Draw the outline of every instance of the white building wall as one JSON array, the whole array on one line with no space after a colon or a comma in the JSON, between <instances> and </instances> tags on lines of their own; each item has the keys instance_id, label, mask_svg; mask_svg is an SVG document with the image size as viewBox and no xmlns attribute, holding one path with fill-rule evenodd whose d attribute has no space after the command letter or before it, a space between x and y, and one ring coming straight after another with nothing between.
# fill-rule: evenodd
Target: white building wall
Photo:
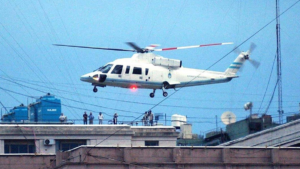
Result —
<instances>
[{"instance_id":1,"label":"white building wall","mask_svg":"<svg viewBox=\"0 0 300 169\"><path fill-rule=\"evenodd\" d=\"M54 153L52 154L56 153L56 142L54 139L54 144L52 145L44 145L44 139L41 139L35 142L38 142L39 146L38 144L39 147L36 147L36 151L39 153L44 154Z\"/></svg>"},{"instance_id":2,"label":"white building wall","mask_svg":"<svg viewBox=\"0 0 300 169\"><path fill-rule=\"evenodd\" d=\"M4 153L4 140L0 140L0 154Z\"/></svg>"},{"instance_id":3,"label":"white building wall","mask_svg":"<svg viewBox=\"0 0 300 169\"><path fill-rule=\"evenodd\" d=\"M47 126L35 125L29 125L25 126L19 125L17 129L14 125L3 125L0 129L0 154L4 152L4 139L13 140L35 140L36 152L40 154L55 154L59 147L60 141L67 140L86 140L87 145L108 146L118 147L145 146L145 141L159 141L159 146L163 146L167 147L172 146L176 146L177 135L175 129L172 127L168 127L164 126L160 127L156 126L150 127L135 127L132 130L132 126L121 126L125 129L120 130L120 126L84 126L75 125L65 126L51 125ZM54 140L54 145L44 145L44 139L49 139ZM114 131L120 131L113 135ZM20 129L23 129L22 133L20 133ZM172 132L174 133L172 136Z\"/></svg>"}]
</instances>

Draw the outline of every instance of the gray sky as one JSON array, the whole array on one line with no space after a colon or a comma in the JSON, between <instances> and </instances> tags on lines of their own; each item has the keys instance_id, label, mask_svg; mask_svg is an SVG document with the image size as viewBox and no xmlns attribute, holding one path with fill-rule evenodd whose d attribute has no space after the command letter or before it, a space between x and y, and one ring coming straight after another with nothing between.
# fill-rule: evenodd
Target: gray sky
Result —
<instances>
[{"instance_id":1,"label":"gray sky","mask_svg":"<svg viewBox=\"0 0 300 169\"><path fill-rule=\"evenodd\" d=\"M234 45L217 46L204 48L159 52L155 53L165 57L183 60L183 67L206 69L254 34L275 18L275 1L247 0L213 0L207 1L191 0L165 1L147 0L143 1L135 0L118 1L112 0L79 1L75 0L53 1L46 0L42 1L6 1L2 0L0 8L0 49L1 53L0 72L0 101L7 107L13 107L22 103L27 104L36 101L28 96L39 97L49 92L61 100L63 105L62 109L69 119L81 119L83 111L103 112L106 120L111 120L114 113L118 112L120 120L133 120L164 99L160 91L156 91L156 97L152 99L148 96L151 90L140 89L135 92L126 89L109 87L99 88L98 93L92 93L92 85L79 81L80 76L118 58L130 57L134 53L55 47L53 43L131 49L123 42L134 42L142 48L151 44L160 44L162 48L225 42L234 42ZM207 131L215 128L216 115L219 127L224 127L220 119L223 112L230 111L236 114L238 120L244 119L249 113L244 111L243 105L250 100L254 103L253 113L264 113L272 95L276 82L276 62L272 75L271 71L276 52L276 23L275 21L240 46L240 50L246 51L253 41L257 46L251 57L261 62L260 67L256 70L247 62L243 71L238 73L240 77L228 83L193 87L182 89L153 109L153 113L166 113L168 120L175 113L187 116L189 122L193 124L193 132L197 133ZM298 113L300 96L299 72L300 2L280 17L281 27L282 72L283 88L283 108L286 116ZM237 56L233 51L209 70L224 71ZM267 114L274 116L274 121L278 121L277 104L277 89ZM294 4L296 0L281 1L280 7L281 13ZM268 88L266 87L271 73L271 78ZM169 95L175 91L169 90Z\"/></svg>"}]
</instances>

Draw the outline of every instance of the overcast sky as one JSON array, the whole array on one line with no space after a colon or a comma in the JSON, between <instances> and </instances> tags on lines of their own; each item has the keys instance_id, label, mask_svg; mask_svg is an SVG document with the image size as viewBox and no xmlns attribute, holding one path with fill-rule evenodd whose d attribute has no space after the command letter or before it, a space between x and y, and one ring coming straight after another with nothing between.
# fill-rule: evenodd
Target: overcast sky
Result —
<instances>
[{"instance_id":1,"label":"overcast sky","mask_svg":"<svg viewBox=\"0 0 300 169\"><path fill-rule=\"evenodd\" d=\"M119 121L132 121L157 104L160 104L153 109L153 113L165 113L168 121L173 114L187 115L189 123L193 124L193 132L198 134L216 128L216 120L219 127L225 127L220 118L225 111L230 111L237 115L237 120L243 119L250 114L243 109L243 105L250 100L254 103L253 113L263 114L271 100L267 114L273 115L273 121L278 121L277 88L272 102L271 98L276 82L276 61L271 72L276 52L276 20L265 26L276 17L275 1L247 0L179 0L175 1L167 0L163 1L153 0L126 0L122 1L112 0L93 0L81 1L73 0L55 1L45 0L33 1L1 0L0 11L0 101L7 107L14 107L23 103L27 105L35 101L31 96L38 97L50 92L62 101L62 111L71 119L77 119L76 124L81 123L82 115L84 111L97 113L103 111L105 120L110 120L116 111L119 115ZM160 44L162 48L225 42L234 42L234 45L216 46L212 47L160 52L154 52L165 57L183 60L183 67L202 69L207 69L221 58L227 56L209 69L223 72L238 55L234 52L227 54L236 46L242 45L238 48L246 52L253 41L257 46L250 57L261 62L260 67L256 70L247 62L242 72L238 73L239 77L227 83L185 88L179 91L161 103L164 98L161 91L157 91L155 98L150 99L149 94L153 90L138 89L135 93L128 89L108 87L98 89L98 93L93 93L91 85L79 80L81 75L88 73L105 64L116 59L130 57L134 53L56 47L51 44L66 44L131 49L123 42L134 42L141 47L145 47L151 44ZM299 74L300 54L299 44L300 34L300 2L280 16L281 28L282 81L284 120L287 115L292 115L299 112L300 88ZM280 3L280 12L284 11L294 4L297 0L285 0ZM169 95L176 91L168 89Z\"/></svg>"}]
</instances>

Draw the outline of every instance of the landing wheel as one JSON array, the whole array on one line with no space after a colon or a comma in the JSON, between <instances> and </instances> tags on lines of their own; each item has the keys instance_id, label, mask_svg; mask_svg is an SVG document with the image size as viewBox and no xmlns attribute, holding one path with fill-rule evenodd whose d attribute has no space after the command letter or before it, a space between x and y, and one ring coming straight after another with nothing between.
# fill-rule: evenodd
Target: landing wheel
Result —
<instances>
[{"instance_id":1,"label":"landing wheel","mask_svg":"<svg viewBox=\"0 0 300 169\"><path fill-rule=\"evenodd\" d=\"M163 96L166 97L168 96L168 93L167 92L163 92Z\"/></svg>"},{"instance_id":2,"label":"landing wheel","mask_svg":"<svg viewBox=\"0 0 300 169\"><path fill-rule=\"evenodd\" d=\"M150 97L153 98L154 97L154 93L150 93Z\"/></svg>"},{"instance_id":3,"label":"landing wheel","mask_svg":"<svg viewBox=\"0 0 300 169\"><path fill-rule=\"evenodd\" d=\"M93 89L93 93L94 91L95 93L99 90L96 88L96 85Z\"/></svg>"}]
</instances>

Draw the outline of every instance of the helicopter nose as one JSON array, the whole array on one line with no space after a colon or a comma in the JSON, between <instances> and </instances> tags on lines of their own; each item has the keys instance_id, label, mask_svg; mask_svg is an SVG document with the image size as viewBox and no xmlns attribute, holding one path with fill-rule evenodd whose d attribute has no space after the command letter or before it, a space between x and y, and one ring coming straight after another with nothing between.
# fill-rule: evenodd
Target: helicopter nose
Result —
<instances>
[{"instance_id":1,"label":"helicopter nose","mask_svg":"<svg viewBox=\"0 0 300 169\"><path fill-rule=\"evenodd\" d=\"M83 81L88 82L92 80L93 78L89 75L91 74L86 74L82 76L81 75L80 80Z\"/></svg>"}]
</instances>

